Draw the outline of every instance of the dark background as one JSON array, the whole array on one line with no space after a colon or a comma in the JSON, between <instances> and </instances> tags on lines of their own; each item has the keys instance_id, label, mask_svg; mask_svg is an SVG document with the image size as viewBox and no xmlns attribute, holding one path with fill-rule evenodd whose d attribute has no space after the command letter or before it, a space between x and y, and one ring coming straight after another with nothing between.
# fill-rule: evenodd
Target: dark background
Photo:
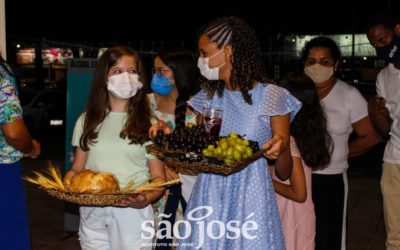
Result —
<instances>
[{"instance_id":1,"label":"dark background","mask_svg":"<svg viewBox=\"0 0 400 250\"><path fill-rule=\"evenodd\" d=\"M255 28L261 40L272 34L322 34L345 33L363 33L366 21L372 13L382 10L388 10L394 13L400 9L400 0L366 1L351 0L311 1L300 0L296 1L279 0L275 1L250 1L238 0L226 2L184 1L177 3L170 1L157 2L152 0L132 1L113 0L95 1L36 1L6 0L6 25L8 38L14 39L23 38L54 40L64 42L86 44L92 44L113 43L135 41L159 41L182 40L194 49L197 31L201 25L221 16L228 15L236 15L245 19L249 24Z\"/></svg>"}]
</instances>

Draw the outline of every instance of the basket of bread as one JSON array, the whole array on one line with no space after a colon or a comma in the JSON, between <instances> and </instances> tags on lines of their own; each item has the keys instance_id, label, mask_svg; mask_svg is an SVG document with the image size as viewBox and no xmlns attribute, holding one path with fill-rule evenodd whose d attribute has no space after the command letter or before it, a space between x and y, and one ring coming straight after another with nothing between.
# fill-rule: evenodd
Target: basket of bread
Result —
<instances>
[{"instance_id":1,"label":"basket of bread","mask_svg":"<svg viewBox=\"0 0 400 250\"><path fill-rule=\"evenodd\" d=\"M133 185L133 182L128 183L127 187L122 188L120 187L117 179L112 173L102 172L98 172L91 170L84 170L76 174L70 181L70 183L63 183L60 172L56 167L51 166L43 173L34 171L35 177L24 177L25 180L29 182L37 185L51 196L58 199L86 206L117 206L123 200L142 192L157 190L166 186L172 185L180 182L179 179L167 182L159 183L141 183L141 185Z\"/></svg>"},{"instance_id":2,"label":"basket of bread","mask_svg":"<svg viewBox=\"0 0 400 250\"><path fill-rule=\"evenodd\" d=\"M170 134L164 134L163 130L158 130L157 134L153 140L153 144L147 146L147 151L165 162L168 167L173 169L178 172L191 175L196 175L199 173L207 173L227 176L231 174L236 173L242 170L252 162L262 157L265 151L259 148L258 142L244 139L245 136L238 135L232 132L228 136L222 137L218 136L214 136L206 132L204 126L200 125L175 130Z\"/></svg>"}]
</instances>

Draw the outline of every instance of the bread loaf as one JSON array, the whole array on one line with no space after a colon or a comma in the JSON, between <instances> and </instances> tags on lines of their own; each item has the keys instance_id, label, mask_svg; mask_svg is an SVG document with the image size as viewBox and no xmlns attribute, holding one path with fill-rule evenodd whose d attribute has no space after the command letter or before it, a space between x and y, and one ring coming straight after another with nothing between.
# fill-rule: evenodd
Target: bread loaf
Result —
<instances>
[{"instance_id":1,"label":"bread loaf","mask_svg":"<svg viewBox=\"0 0 400 250\"><path fill-rule=\"evenodd\" d=\"M73 192L86 193L114 193L120 190L118 182L116 178L113 174L105 172L98 172L91 170L84 170L75 175L70 181L69 190Z\"/></svg>"}]
</instances>

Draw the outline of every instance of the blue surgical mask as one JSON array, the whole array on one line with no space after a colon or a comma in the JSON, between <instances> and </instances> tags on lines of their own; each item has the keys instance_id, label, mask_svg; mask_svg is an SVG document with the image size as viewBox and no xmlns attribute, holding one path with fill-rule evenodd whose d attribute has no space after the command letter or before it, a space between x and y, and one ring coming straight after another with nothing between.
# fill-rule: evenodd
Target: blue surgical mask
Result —
<instances>
[{"instance_id":1,"label":"blue surgical mask","mask_svg":"<svg viewBox=\"0 0 400 250\"><path fill-rule=\"evenodd\" d=\"M162 96L172 93L171 92L174 87L174 84L168 84L170 83L170 79L168 77L162 76L158 76L157 74L153 74L152 80L151 83L151 87L152 91Z\"/></svg>"}]
</instances>

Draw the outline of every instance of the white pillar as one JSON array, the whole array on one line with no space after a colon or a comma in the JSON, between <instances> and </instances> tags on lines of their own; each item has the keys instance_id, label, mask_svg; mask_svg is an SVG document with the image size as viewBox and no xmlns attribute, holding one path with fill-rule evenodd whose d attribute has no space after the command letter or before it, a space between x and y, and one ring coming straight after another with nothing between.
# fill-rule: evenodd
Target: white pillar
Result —
<instances>
[{"instance_id":1,"label":"white pillar","mask_svg":"<svg viewBox=\"0 0 400 250\"><path fill-rule=\"evenodd\" d=\"M6 27L5 8L5 0L0 0L0 52L3 58L5 59L7 58L6 51Z\"/></svg>"}]
</instances>

